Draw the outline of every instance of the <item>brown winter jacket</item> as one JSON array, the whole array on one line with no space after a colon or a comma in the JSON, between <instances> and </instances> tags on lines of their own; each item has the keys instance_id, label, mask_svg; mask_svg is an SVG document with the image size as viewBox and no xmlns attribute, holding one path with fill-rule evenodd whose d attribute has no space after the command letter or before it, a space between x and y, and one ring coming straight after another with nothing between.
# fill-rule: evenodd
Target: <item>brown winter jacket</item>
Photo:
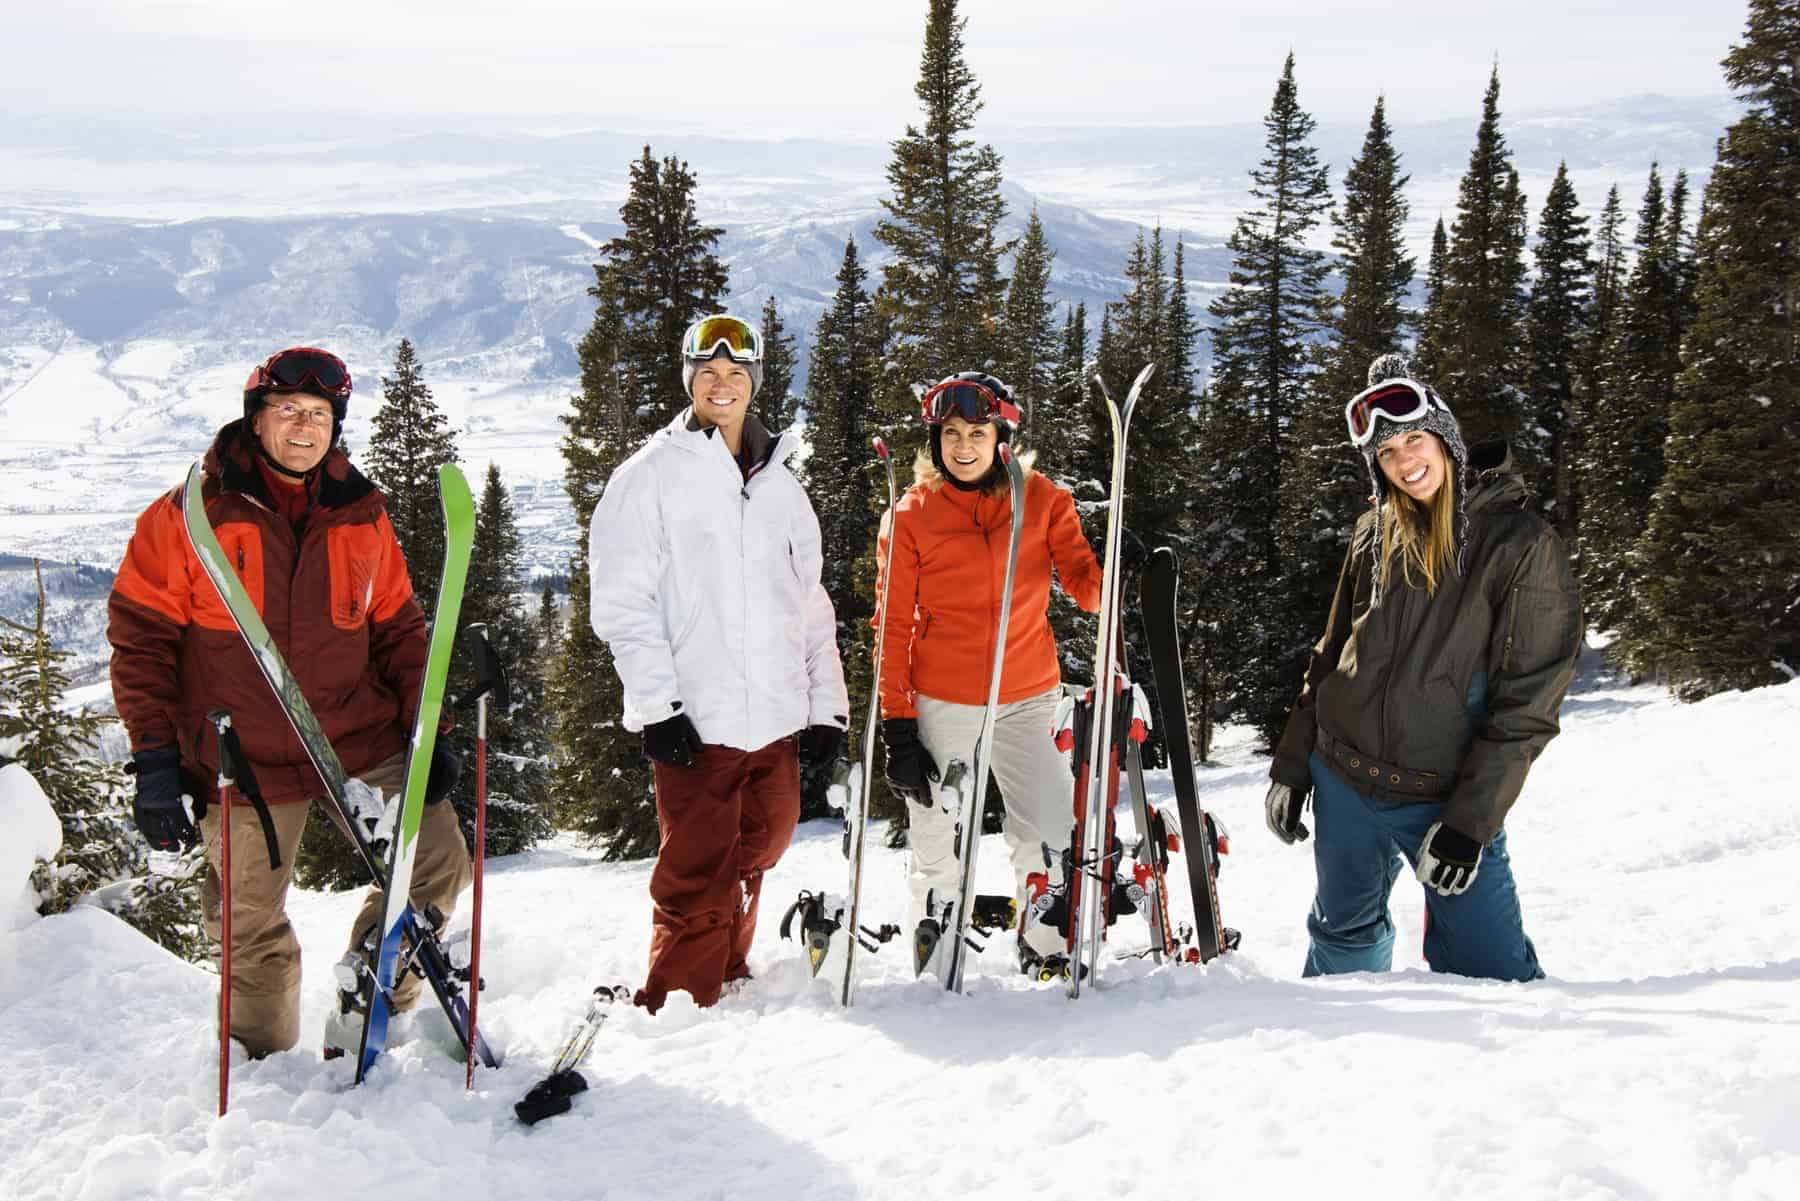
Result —
<instances>
[{"instance_id":1,"label":"brown winter jacket","mask_svg":"<svg viewBox=\"0 0 1800 1201\"><path fill-rule=\"evenodd\" d=\"M946 485L934 467L925 460L914 469L919 480L898 501L897 512L885 517L877 548L878 571L886 562L888 538L897 529L891 581L887 585L891 616L886 626L880 686L881 711L884 718L916 717L916 695L962 705L986 702L1011 525L1011 506L1008 492L964 491ZM1083 610L1098 610L1101 571L1084 533L1069 490L1032 471L1026 478L1025 508L999 699L1004 704L1038 695L1058 685L1061 670L1047 614L1053 567L1065 591Z\"/></svg>"},{"instance_id":2,"label":"brown winter jacket","mask_svg":"<svg viewBox=\"0 0 1800 1201\"><path fill-rule=\"evenodd\" d=\"M316 503L298 539L289 520L276 512L241 420L222 428L206 457L203 493L210 522L348 773L357 774L404 749L418 700L426 652L425 623L380 492L334 447L318 469ZM184 764L211 798L217 775L217 743L204 718L212 709L228 709L267 802L290 803L323 796L324 786L187 540L179 486L155 501L139 518L109 599L109 636L114 699L135 749L179 744Z\"/></svg>"},{"instance_id":3,"label":"brown winter jacket","mask_svg":"<svg viewBox=\"0 0 1800 1201\"><path fill-rule=\"evenodd\" d=\"M1445 783L1424 798L1387 785L1391 773L1374 780L1333 763L1360 792L1388 799L1445 801L1444 823L1486 844L1499 832L1535 758L1559 731L1559 710L1574 670L1583 632L1579 602L1566 551L1557 533L1526 507L1527 493L1503 444L1471 452L1473 480L1466 503L1468 529L1463 571L1440 580L1435 595L1408 585L1397 570L1384 585L1379 603L1370 604L1376 534L1372 509L1357 522L1323 635L1311 654L1303 691L1278 742L1271 777L1299 791L1311 787L1308 763L1321 731L1353 753L1411 773L1433 773Z\"/></svg>"}]
</instances>

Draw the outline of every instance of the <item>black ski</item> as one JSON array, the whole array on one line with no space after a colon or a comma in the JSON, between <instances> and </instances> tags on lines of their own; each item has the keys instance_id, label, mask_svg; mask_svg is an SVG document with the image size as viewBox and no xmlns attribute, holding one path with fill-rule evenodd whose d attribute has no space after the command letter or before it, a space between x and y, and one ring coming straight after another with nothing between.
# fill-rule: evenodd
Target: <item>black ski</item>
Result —
<instances>
[{"instance_id":1,"label":"black ski","mask_svg":"<svg viewBox=\"0 0 1800 1201\"><path fill-rule=\"evenodd\" d=\"M1194 905L1196 946L1203 963L1236 946L1239 934L1222 926L1217 893L1218 856L1226 844L1213 817L1199 806L1176 620L1178 569L1175 553L1168 547L1156 548L1140 579L1140 603L1159 701L1160 715L1177 803L1183 849Z\"/></svg>"}]
</instances>

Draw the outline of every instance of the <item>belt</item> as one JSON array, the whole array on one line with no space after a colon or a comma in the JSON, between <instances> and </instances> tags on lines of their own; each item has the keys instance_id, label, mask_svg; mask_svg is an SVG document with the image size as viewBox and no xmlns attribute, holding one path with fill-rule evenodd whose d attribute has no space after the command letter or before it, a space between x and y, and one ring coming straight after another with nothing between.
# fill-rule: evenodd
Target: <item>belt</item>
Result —
<instances>
[{"instance_id":1,"label":"belt","mask_svg":"<svg viewBox=\"0 0 1800 1201\"><path fill-rule=\"evenodd\" d=\"M1364 795L1396 799L1436 800L1448 795L1454 787L1455 779L1438 773L1413 770L1376 759L1337 739L1320 726L1317 731L1318 750L1337 767L1355 790Z\"/></svg>"}]
</instances>

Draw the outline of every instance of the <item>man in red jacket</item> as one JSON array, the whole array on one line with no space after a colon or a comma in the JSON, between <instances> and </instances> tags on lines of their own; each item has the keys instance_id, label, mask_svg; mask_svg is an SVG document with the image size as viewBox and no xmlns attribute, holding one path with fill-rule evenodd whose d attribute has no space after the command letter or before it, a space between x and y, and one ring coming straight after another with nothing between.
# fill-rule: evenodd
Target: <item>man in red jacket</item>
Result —
<instances>
[{"instance_id":1,"label":"man in red jacket","mask_svg":"<svg viewBox=\"0 0 1800 1201\"><path fill-rule=\"evenodd\" d=\"M338 443L351 389L351 376L337 355L305 346L278 352L253 370L245 386L243 417L222 427L206 456L203 491L208 519L347 771L390 797L400 791L427 652L426 626L380 492L354 467ZM280 860L274 867L261 823L249 805L232 808L232 1035L255 1057L291 1048L298 1041L299 945L285 912L286 893L311 801L325 797L323 782L186 539L179 486L156 500L139 518L108 603L115 706L130 736L136 783L134 819L153 849L172 850L206 840L207 869L202 881L203 920L213 938L220 935L220 820L214 802L220 752L206 714L227 709L268 804ZM448 914L470 875L468 854L452 807L428 802L419 836L411 896ZM342 1004L326 1025L326 1054L356 1049L362 1017ZM371 887L352 927L351 954L360 953L383 913L383 895ZM427 797L438 802L455 784L456 756L440 739ZM397 991L397 1008L407 1008L419 989L410 975Z\"/></svg>"}]
</instances>

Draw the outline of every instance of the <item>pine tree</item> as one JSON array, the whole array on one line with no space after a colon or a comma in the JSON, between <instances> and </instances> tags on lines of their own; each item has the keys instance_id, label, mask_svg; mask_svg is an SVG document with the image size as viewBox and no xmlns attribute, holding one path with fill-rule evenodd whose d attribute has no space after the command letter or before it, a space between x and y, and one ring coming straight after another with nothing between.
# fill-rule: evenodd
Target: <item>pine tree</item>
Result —
<instances>
[{"instance_id":1,"label":"pine tree","mask_svg":"<svg viewBox=\"0 0 1800 1201\"><path fill-rule=\"evenodd\" d=\"M1626 252L1622 233L1624 218L1618 188L1613 185L1603 206L1594 247L1592 299L1588 308L1584 334L1579 351L1579 368L1569 450L1573 467L1569 474L1570 495L1567 500L1566 522L1576 533L1568 542L1578 577L1582 570L1579 534L1583 524L1582 483L1589 427L1601 390L1605 351L1613 336L1626 283Z\"/></svg>"},{"instance_id":2,"label":"pine tree","mask_svg":"<svg viewBox=\"0 0 1800 1201\"><path fill-rule=\"evenodd\" d=\"M1602 630L1617 630L1632 619L1638 593L1638 573L1630 559L1664 468L1663 458L1669 409L1679 362L1677 277L1667 238L1665 195L1659 170L1652 166L1634 240L1639 250L1599 370L1600 389L1587 406L1581 463L1582 521L1578 532L1582 594L1590 625Z\"/></svg>"},{"instance_id":3,"label":"pine tree","mask_svg":"<svg viewBox=\"0 0 1800 1201\"><path fill-rule=\"evenodd\" d=\"M1402 350L1408 318L1406 301L1416 267L1403 238L1409 209L1403 193L1409 177L1402 174L1382 99L1377 99L1360 153L1346 172L1343 205L1332 217L1343 285L1340 296L1326 300L1331 340L1318 348L1319 369L1295 419L1289 485L1282 489L1282 538L1287 564L1287 587L1299 624L1293 636L1314 640L1321 628L1356 516L1366 504L1370 486L1362 456L1348 446L1343 414L1346 403L1366 386L1368 366L1380 355Z\"/></svg>"},{"instance_id":4,"label":"pine tree","mask_svg":"<svg viewBox=\"0 0 1800 1201\"><path fill-rule=\"evenodd\" d=\"M1444 223L1441 216L1435 225L1428 260L1424 293L1424 305L1419 318L1419 331L1413 361L1418 377L1425 380L1440 379L1445 336L1444 297L1446 268L1449 254L1448 239Z\"/></svg>"},{"instance_id":5,"label":"pine tree","mask_svg":"<svg viewBox=\"0 0 1800 1201\"><path fill-rule=\"evenodd\" d=\"M1058 337L1053 302L1049 294L1050 271L1055 255L1045 236L1041 221L1034 207L1015 253L1012 279L1006 302L997 375L1008 385L1024 416L1017 440L1021 447L1035 443L1039 434L1039 410L1053 389Z\"/></svg>"},{"instance_id":6,"label":"pine tree","mask_svg":"<svg viewBox=\"0 0 1800 1201\"><path fill-rule=\"evenodd\" d=\"M1278 539L1278 513L1291 457L1292 426L1307 394L1312 366L1308 343L1322 330L1327 258L1306 242L1331 205L1328 174L1309 141L1317 123L1299 105L1290 52L1267 117L1265 158L1252 173L1252 211L1240 217L1228 243L1235 256L1228 290L1212 304L1215 372L1209 398L1215 419L1205 424L1216 440L1206 448L1205 460L1215 466L1219 508L1212 512L1207 557L1225 575L1216 594L1232 613L1220 619L1218 670L1233 681L1233 707L1269 737L1278 729L1293 699L1306 645L1317 634L1298 631L1317 622L1310 606L1304 619L1280 584L1286 569Z\"/></svg>"},{"instance_id":7,"label":"pine tree","mask_svg":"<svg viewBox=\"0 0 1800 1201\"><path fill-rule=\"evenodd\" d=\"M444 523L438 467L458 460L454 435L425 382L412 343L403 337L397 349L392 376L382 376L383 404L376 414L363 471L384 493L386 508L406 561L417 599L429 616L436 604L435 590L444 559Z\"/></svg>"},{"instance_id":8,"label":"pine tree","mask_svg":"<svg viewBox=\"0 0 1800 1201\"><path fill-rule=\"evenodd\" d=\"M874 458L871 442L877 423L875 400L880 384L881 331L853 237L847 240L831 307L823 313L816 328L809 363L807 397L810 451L805 468L805 482L820 524L823 562L822 583L832 602L837 620L837 643L849 690L852 716L865 713L869 695L872 637L868 622L874 611L876 533L885 501L885 477ZM828 765L821 765L803 784L803 816L824 816L823 797ZM904 482L908 462L896 461L896 469ZM879 804L870 811L896 817Z\"/></svg>"},{"instance_id":9,"label":"pine tree","mask_svg":"<svg viewBox=\"0 0 1800 1201\"><path fill-rule=\"evenodd\" d=\"M766 297L761 316L761 331L764 348L763 379L756 403L765 426L772 431L784 431L794 424L800 400L792 391L796 353L794 339L788 334L780 316L775 296Z\"/></svg>"},{"instance_id":10,"label":"pine tree","mask_svg":"<svg viewBox=\"0 0 1800 1201\"><path fill-rule=\"evenodd\" d=\"M497 466L490 463L479 505L472 560L461 613L462 630L482 623L508 677L510 704L501 707L490 698L488 728L486 854L503 856L528 849L550 833L548 775L550 741L545 712L544 662L535 628L519 599L524 586L524 548L511 501ZM464 770L452 798L472 846L477 795L476 779L477 725L473 711L463 714L451 736L462 756ZM473 661L460 638L451 692L463 694L473 682Z\"/></svg>"},{"instance_id":11,"label":"pine tree","mask_svg":"<svg viewBox=\"0 0 1800 1201\"><path fill-rule=\"evenodd\" d=\"M40 898L39 913L62 913L81 903L98 904L181 958L199 963L208 957L210 944L202 932L197 897L188 885L203 868L203 852L198 848L184 853L174 871L158 872L150 869L149 848L135 830L131 812L132 789L118 764L105 762L99 754L102 731L115 720L64 704L71 685L66 666L71 653L53 645L46 621L46 599L40 563L33 562L36 585L35 617L29 626L0 617L0 746L35 778L57 814L62 830L62 847L53 862L34 866L30 882Z\"/></svg>"},{"instance_id":12,"label":"pine tree","mask_svg":"<svg viewBox=\"0 0 1800 1201\"><path fill-rule=\"evenodd\" d=\"M631 167L628 196L620 211L625 231L602 247L604 270L613 275L622 330L618 356L625 379L623 395L627 409L645 413L635 430L646 435L666 424L689 403L680 386L679 340L696 318L719 310L728 288L728 272L713 252L724 230L700 223L695 196L698 181L686 162L672 155L657 161L648 145Z\"/></svg>"},{"instance_id":13,"label":"pine tree","mask_svg":"<svg viewBox=\"0 0 1800 1201\"><path fill-rule=\"evenodd\" d=\"M1526 430L1523 390L1525 365L1524 346L1526 202L1499 123L1499 83L1497 66L1490 76L1475 146L1459 190L1458 214L1453 225L1444 270L1442 295L1433 315L1434 383L1454 410L1470 444L1493 438L1516 440Z\"/></svg>"},{"instance_id":14,"label":"pine tree","mask_svg":"<svg viewBox=\"0 0 1800 1201\"><path fill-rule=\"evenodd\" d=\"M1800 0L1750 0L1746 37L1724 58L1725 77L1747 109L1719 143L1697 239L1694 303L1697 310L1669 414L1665 475L1650 507L1648 529L1639 548L1646 627L1623 649L1635 670L1663 672L1685 700L1794 678L1800 667L1800 436L1800 156L1800 91L1795 88L1795 64L1800 61Z\"/></svg>"},{"instance_id":15,"label":"pine tree","mask_svg":"<svg viewBox=\"0 0 1800 1201\"><path fill-rule=\"evenodd\" d=\"M568 622L550 674L547 699L554 726L549 787L556 824L604 842L608 859L634 858L654 853L660 841L651 773L641 753L641 740L623 728L623 695L609 647L592 632L590 602L590 565L584 536L571 557ZM567 492L578 521L585 530L607 479L641 441L640 424L629 401L635 382L626 361L627 335L617 271L603 265L596 267L596 316L578 351L583 381L561 442Z\"/></svg>"},{"instance_id":16,"label":"pine tree","mask_svg":"<svg viewBox=\"0 0 1800 1201\"><path fill-rule=\"evenodd\" d=\"M913 383L929 383L957 370L989 368L999 357L998 319L1005 299L999 257L1009 248L995 242L995 233L1006 210L1001 194L1001 160L990 144L977 145L970 135L981 108L980 86L964 58L963 33L967 18L958 18L956 0L931 0L915 94L923 107L924 127L911 125L892 143L893 155L886 172L891 191L873 235L895 256L885 268L876 303L890 329L890 378L883 404L894 417L906 413Z\"/></svg>"},{"instance_id":17,"label":"pine tree","mask_svg":"<svg viewBox=\"0 0 1800 1201\"><path fill-rule=\"evenodd\" d=\"M1532 488L1541 510L1568 540L1576 536L1572 514L1576 458L1573 445L1578 436L1575 405L1588 319L1589 291L1593 265L1590 261L1586 218L1581 215L1565 164L1560 164L1540 218L1534 255L1536 268L1527 314L1527 394L1535 409Z\"/></svg>"}]
</instances>

